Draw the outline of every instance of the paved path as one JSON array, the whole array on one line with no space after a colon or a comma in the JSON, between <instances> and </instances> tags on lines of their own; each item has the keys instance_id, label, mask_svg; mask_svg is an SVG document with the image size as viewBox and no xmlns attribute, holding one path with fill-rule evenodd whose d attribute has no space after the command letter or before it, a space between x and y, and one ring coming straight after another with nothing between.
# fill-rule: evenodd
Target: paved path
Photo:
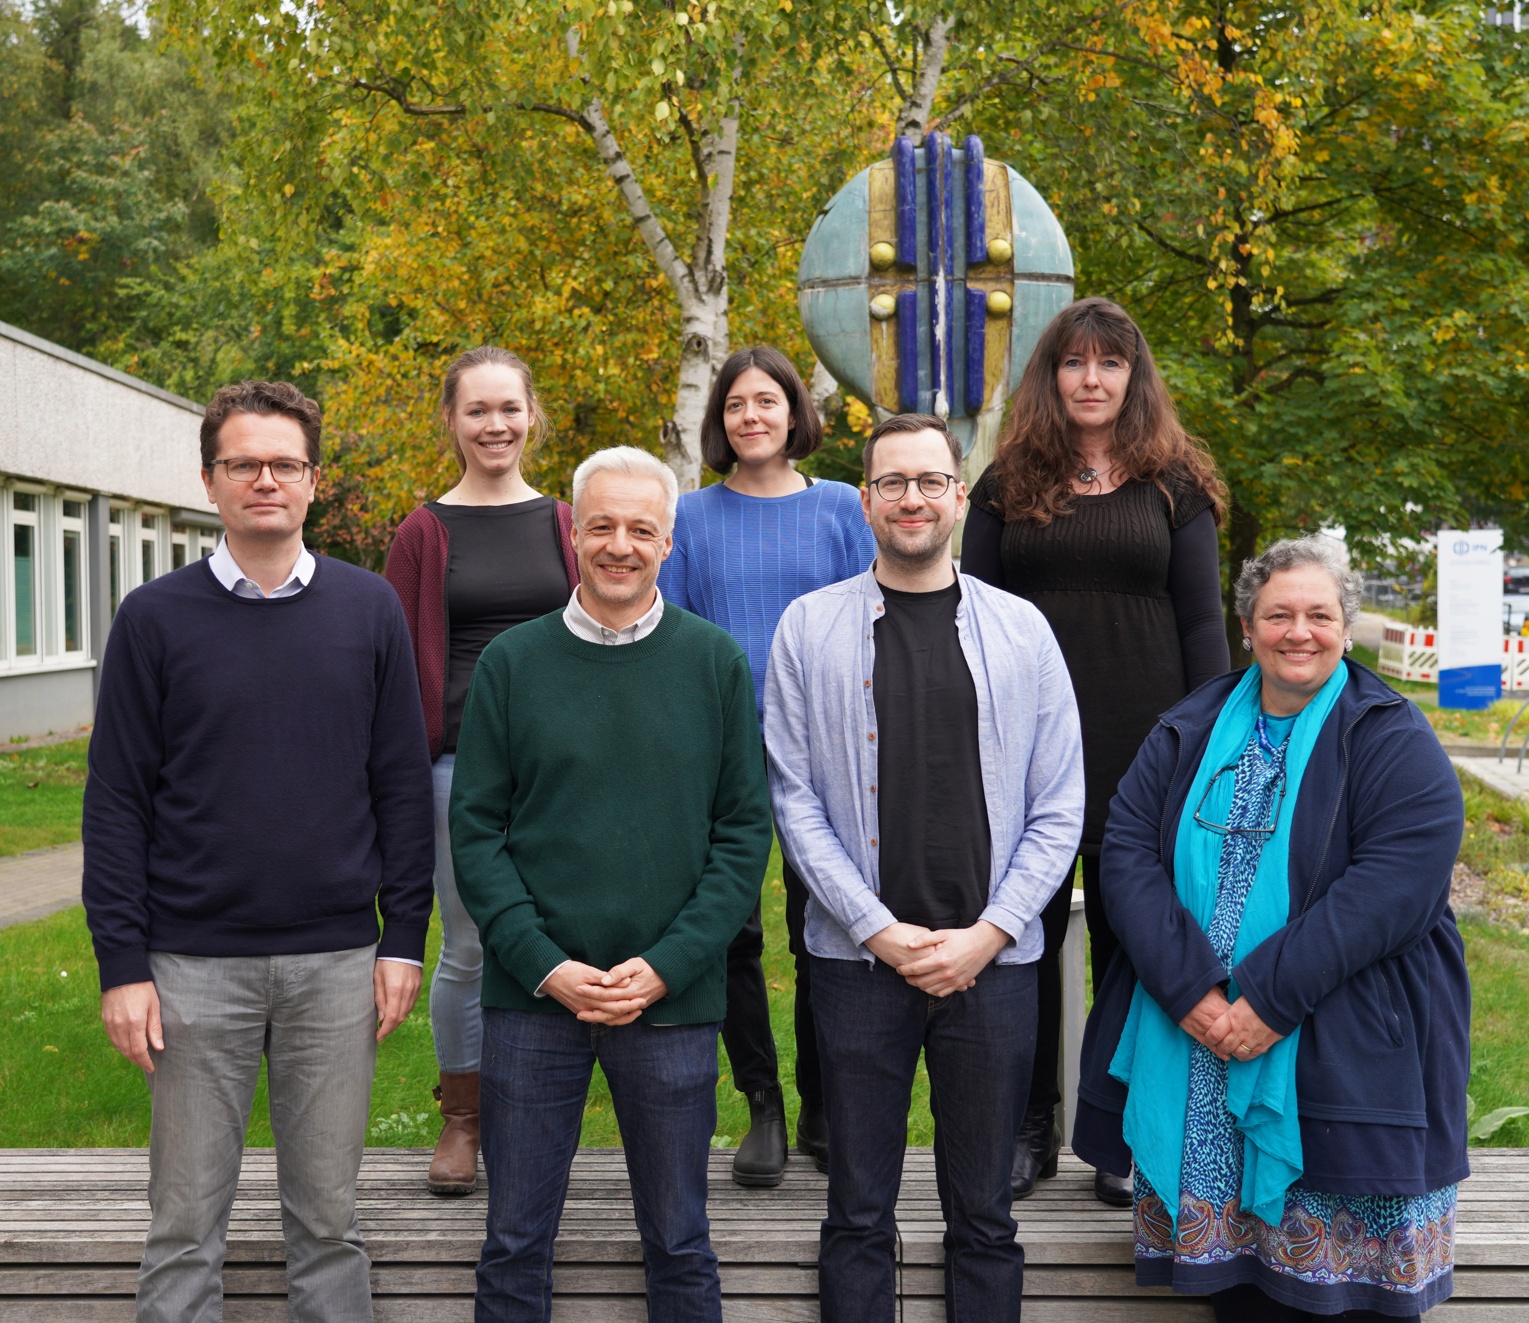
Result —
<instances>
[{"instance_id":1,"label":"paved path","mask_svg":"<svg viewBox=\"0 0 1529 1323\"><path fill-rule=\"evenodd\" d=\"M1529 798L1529 757L1526 757L1523 772L1517 772L1517 746L1516 742L1500 764L1495 754L1483 757L1451 755L1451 761L1458 767L1471 774L1491 788L1509 798Z\"/></svg>"},{"instance_id":2,"label":"paved path","mask_svg":"<svg viewBox=\"0 0 1529 1323\"><path fill-rule=\"evenodd\" d=\"M0 857L0 928L37 919L80 902L82 863L82 844L76 843L30 852L19 856Z\"/></svg>"},{"instance_id":3,"label":"paved path","mask_svg":"<svg viewBox=\"0 0 1529 1323\"><path fill-rule=\"evenodd\" d=\"M1382 644L1384 628L1387 624L1394 623L1390 618L1377 613L1361 611L1352 631L1352 636L1358 644L1378 653Z\"/></svg>"}]
</instances>

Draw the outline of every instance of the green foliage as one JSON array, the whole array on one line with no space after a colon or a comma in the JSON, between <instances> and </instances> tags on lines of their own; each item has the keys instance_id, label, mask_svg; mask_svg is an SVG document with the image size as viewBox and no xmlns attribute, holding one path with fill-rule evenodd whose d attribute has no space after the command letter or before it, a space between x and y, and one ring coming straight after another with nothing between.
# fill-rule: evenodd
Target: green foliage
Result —
<instances>
[{"instance_id":1,"label":"green foliage","mask_svg":"<svg viewBox=\"0 0 1529 1323\"><path fill-rule=\"evenodd\" d=\"M1529 1107L1519 1106L1509 1106L1499 1107L1476 1119L1477 1105L1473 1097L1467 1095L1467 1117L1470 1122L1468 1133L1470 1139L1483 1142L1490 1141L1507 1122L1529 1115Z\"/></svg>"},{"instance_id":2,"label":"green foliage","mask_svg":"<svg viewBox=\"0 0 1529 1323\"><path fill-rule=\"evenodd\" d=\"M1529 1022L1529 935L1477 922L1461 922L1472 986L1472 1044L1469 1094L1483 1114L1479 1127L1502 1108L1520 1107L1529 1096L1529 1035L1524 1034L1524 1025ZM1529 1119L1505 1117L1490 1137L1498 1145L1529 1146ZM1488 1137L1483 1134L1472 1141L1481 1143Z\"/></svg>"},{"instance_id":3,"label":"green foliage","mask_svg":"<svg viewBox=\"0 0 1529 1323\"><path fill-rule=\"evenodd\" d=\"M82 739L11 753L0 752L0 857L79 840L85 769L87 741Z\"/></svg>"},{"instance_id":4,"label":"green foliage","mask_svg":"<svg viewBox=\"0 0 1529 1323\"><path fill-rule=\"evenodd\" d=\"M1021 167L1053 201L1078 257L1079 292L1112 296L1139 317L1189 426L1211 443L1234 496L1230 552L1241 558L1266 539L1337 523L1360 550L1383 551L1392 541L1451 520L1498 513L1515 529L1524 523L1525 454L1513 431L1529 402L1529 367L1521 332L1529 295L1522 220L1529 209L1529 154L1525 154L1527 47L1483 25L1471 7L1349 1L1288 7L1172 1L1133 6L1117 22L1092 26L1070 60L1051 62L1045 91L1024 88L990 101L975 113L991 153Z\"/></svg>"},{"instance_id":5,"label":"green foliage","mask_svg":"<svg viewBox=\"0 0 1529 1323\"><path fill-rule=\"evenodd\" d=\"M217 98L197 82L198 64L144 36L114 7L91 0L55 0L29 17L10 0L2 0L0 18L0 158L8 185L0 200L0 318L73 348L112 360L150 290L177 278L175 269L215 243L218 234L211 191L228 122Z\"/></svg>"}]
</instances>

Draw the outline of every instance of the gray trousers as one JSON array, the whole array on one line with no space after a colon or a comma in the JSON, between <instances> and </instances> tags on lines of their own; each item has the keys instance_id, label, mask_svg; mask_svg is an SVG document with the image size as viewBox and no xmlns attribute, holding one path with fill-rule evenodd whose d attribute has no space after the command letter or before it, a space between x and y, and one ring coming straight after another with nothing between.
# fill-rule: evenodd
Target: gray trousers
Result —
<instances>
[{"instance_id":1,"label":"gray trousers","mask_svg":"<svg viewBox=\"0 0 1529 1323\"><path fill-rule=\"evenodd\" d=\"M222 1316L221 1276L228 1225L261 1058L265 1056L286 1250L290 1316L294 1323L371 1323L368 1259L355 1214L357 1176L365 1142L375 1058L374 946L339 952L268 957L195 957L151 952L150 963L160 1001L165 1049L154 1054L155 1071L146 1075L152 1095L149 1198L152 1218L138 1278L137 1323L218 1323Z\"/></svg>"}]
</instances>

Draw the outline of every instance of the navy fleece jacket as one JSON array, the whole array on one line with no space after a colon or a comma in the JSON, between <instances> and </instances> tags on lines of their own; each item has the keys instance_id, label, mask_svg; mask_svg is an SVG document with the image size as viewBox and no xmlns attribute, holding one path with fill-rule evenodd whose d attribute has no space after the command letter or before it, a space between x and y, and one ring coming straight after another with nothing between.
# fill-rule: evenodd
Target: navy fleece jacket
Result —
<instances>
[{"instance_id":1,"label":"navy fleece jacket","mask_svg":"<svg viewBox=\"0 0 1529 1323\"><path fill-rule=\"evenodd\" d=\"M1448 904L1452 872L1464 825L1459 778L1420 711L1367 669L1347 661L1348 681L1318 737L1294 811L1289 857L1290 919L1230 971L1255 1011L1277 1033L1301 1029L1296 1070L1307 1187L1339 1193L1421 1195L1467 1176L1465 1095L1469 1066L1470 990L1461 938ZM1112 802L1101 858L1101 890L1108 918L1122 945L1098 991L1085 1033L1075 1151L1094 1164L1123 1174L1130 1162L1119 1131L1126 1089L1108 1073L1136 980L1178 1022L1225 974L1206 936L1173 891L1173 849L1186 795L1217 716L1240 672L1209 681L1164 715L1152 731Z\"/></svg>"}]
</instances>

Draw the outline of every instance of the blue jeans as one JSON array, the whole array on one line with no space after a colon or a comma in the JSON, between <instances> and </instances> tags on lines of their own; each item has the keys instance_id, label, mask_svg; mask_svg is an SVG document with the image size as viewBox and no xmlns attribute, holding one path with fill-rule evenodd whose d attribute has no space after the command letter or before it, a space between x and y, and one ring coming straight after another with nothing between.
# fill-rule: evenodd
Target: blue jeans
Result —
<instances>
[{"instance_id":1,"label":"blue jeans","mask_svg":"<svg viewBox=\"0 0 1529 1323\"><path fill-rule=\"evenodd\" d=\"M883 1323L897 1316L894 1212L901 1180L912 1085L921 1049L930 1079L937 1186L946 1227L944 1289L947 1320L1017 1320L1020 1314L1024 1260L1011 1213L1010 1172L1016 1123L1028 1091L1037 1030L1035 965L989 965L969 991L937 999L913 987L886 964L812 957L812 990L830 1135L827 1215L821 1227L819 1293L823 1323Z\"/></svg>"},{"instance_id":2,"label":"blue jeans","mask_svg":"<svg viewBox=\"0 0 1529 1323\"><path fill-rule=\"evenodd\" d=\"M468 1074L478 1071L481 1052L480 1003L483 955L479 931L463 905L456 887L447 815L456 754L447 752L438 758L432 768L436 854L435 885L442 925L442 945L439 960L431 981L430 1000L431 1024L439 1070L451 1074Z\"/></svg>"},{"instance_id":3,"label":"blue jeans","mask_svg":"<svg viewBox=\"0 0 1529 1323\"><path fill-rule=\"evenodd\" d=\"M620 1130L643 1251L649 1318L664 1323L721 1323L721 1300L717 1261L709 1242L707 1163L716 1117L718 1023L653 1027L640 1020L619 1028L586 1024L563 1010L541 1013L484 1008L480 1103L483 1154L488 1185L487 1233L477 1271L476 1323L544 1323L551 1319L553 1250L594 1063L598 1060L608 1081Z\"/></svg>"}]
</instances>

